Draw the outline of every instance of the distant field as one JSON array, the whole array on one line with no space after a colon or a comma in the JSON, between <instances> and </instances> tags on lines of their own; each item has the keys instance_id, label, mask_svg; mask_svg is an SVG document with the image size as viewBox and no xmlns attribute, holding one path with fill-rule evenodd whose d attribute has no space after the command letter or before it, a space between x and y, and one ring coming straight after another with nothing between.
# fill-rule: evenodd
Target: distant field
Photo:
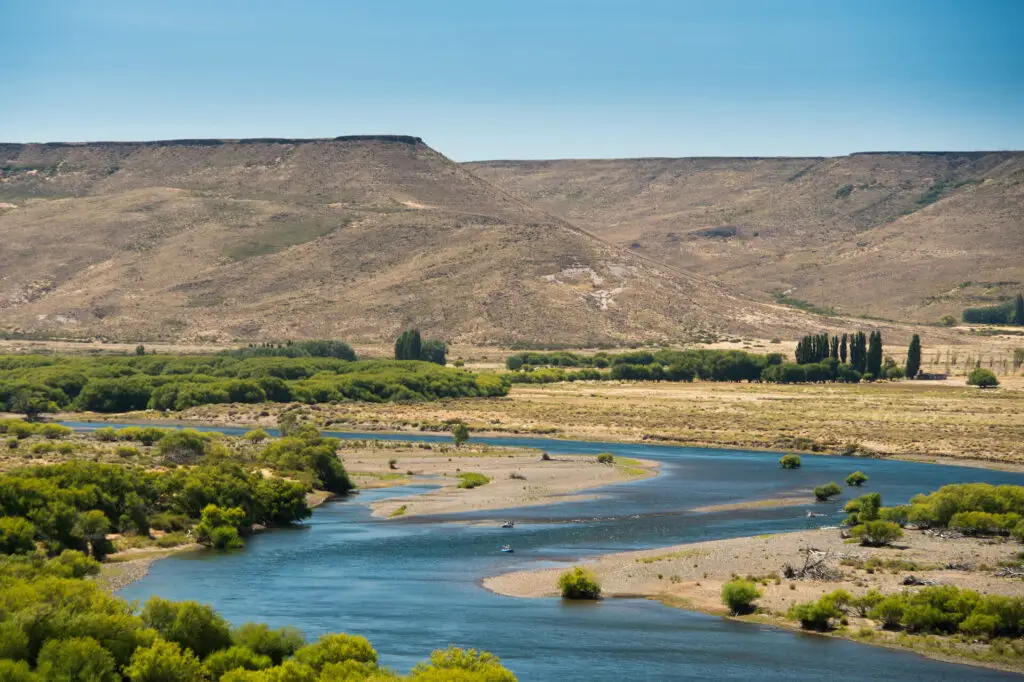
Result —
<instances>
[{"instance_id":1,"label":"distant field","mask_svg":"<svg viewBox=\"0 0 1024 682\"><path fill-rule=\"evenodd\" d=\"M786 385L707 383L694 384L585 382L533 386L515 385L507 398L373 405L356 402L302 408L315 423L327 429L447 431L450 420L464 419L473 431L571 438L678 443L691 445L836 453L854 446L859 454L921 458L948 457L965 461L1024 465L1024 379L1008 379L1000 390L981 391L956 382L907 382L864 385ZM184 411L180 417L204 421L272 424L280 407L211 405Z\"/></svg>"}]
</instances>

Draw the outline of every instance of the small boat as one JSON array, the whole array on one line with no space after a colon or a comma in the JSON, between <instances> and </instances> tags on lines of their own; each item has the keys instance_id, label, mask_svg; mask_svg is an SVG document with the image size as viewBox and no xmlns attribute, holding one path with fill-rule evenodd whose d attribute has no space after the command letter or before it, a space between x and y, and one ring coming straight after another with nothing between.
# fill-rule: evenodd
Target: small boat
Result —
<instances>
[{"instance_id":1,"label":"small boat","mask_svg":"<svg viewBox=\"0 0 1024 682\"><path fill-rule=\"evenodd\" d=\"M501 528L505 529L514 528L514 522L512 521L505 521L501 526Z\"/></svg>"},{"instance_id":2,"label":"small boat","mask_svg":"<svg viewBox=\"0 0 1024 682\"><path fill-rule=\"evenodd\" d=\"M807 517L810 518L818 517L822 517L826 516L826 514L813 512L814 511L807 511Z\"/></svg>"},{"instance_id":3,"label":"small boat","mask_svg":"<svg viewBox=\"0 0 1024 682\"><path fill-rule=\"evenodd\" d=\"M513 553L514 551L511 547L510 545L503 545L499 550L503 553Z\"/></svg>"}]
</instances>

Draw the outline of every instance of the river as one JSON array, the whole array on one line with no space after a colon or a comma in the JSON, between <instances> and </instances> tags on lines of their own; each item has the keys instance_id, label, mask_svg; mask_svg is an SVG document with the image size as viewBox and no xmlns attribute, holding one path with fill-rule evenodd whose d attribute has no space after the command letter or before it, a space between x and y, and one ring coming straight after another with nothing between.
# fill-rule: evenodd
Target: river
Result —
<instances>
[{"instance_id":1,"label":"river","mask_svg":"<svg viewBox=\"0 0 1024 682\"><path fill-rule=\"evenodd\" d=\"M784 472L777 465L778 454L651 445L567 441L526 438L476 438L496 444L535 447L556 454L610 452L614 455L655 459L663 464L657 478L606 487L598 499L508 510L389 521L371 518L367 504L379 498L422 493L429 487L409 487L365 491L321 506L303 526L258 534L240 552L196 553L156 561L147 577L119 592L124 598L144 600L151 595L208 602L233 622L256 621L299 626L310 638L326 632L344 631L366 635L381 654L381 663L404 672L434 649L452 644L492 651L523 680L757 680L764 682L831 679L972 680L1020 679L1012 674L933 661L914 654L688 612L641 599L609 599L596 603L565 603L558 599L518 599L492 594L480 585L481 578L512 570L541 567L602 553L838 524L841 505L830 505L831 517L807 520L804 510L823 506L702 513L684 511L702 506L800 492L860 469L871 477L866 490L881 493L886 504L904 503L914 494L956 482L1024 483L1023 474L910 462L805 455L802 469ZM341 438L395 438L403 440L448 440L441 436L328 433ZM514 517L517 526L511 531L453 521L466 521ZM498 545L506 541L515 545L515 554L499 554ZM79 430L98 424L64 422ZM243 429L211 429L236 434Z\"/></svg>"}]
</instances>

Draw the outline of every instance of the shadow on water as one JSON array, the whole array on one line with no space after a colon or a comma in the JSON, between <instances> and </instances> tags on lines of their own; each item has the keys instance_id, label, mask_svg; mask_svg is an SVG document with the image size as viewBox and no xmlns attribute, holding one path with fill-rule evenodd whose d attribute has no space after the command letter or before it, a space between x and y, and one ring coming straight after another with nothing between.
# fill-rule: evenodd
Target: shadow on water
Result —
<instances>
[{"instance_id":1,"label":"shadow on water","mask_svg":"<svg viewBox=\"0 0 1024 682\"><path fill-rule=\"evenodd\" d=\"M391 520L372 519L367 504L374 500L425 493L427 486L366 490L320 507L302 530L256 534L241 552L189 554L154 563L148 577L120 591L128 599L144 599L151 595L210 602L232 621L265 621L273 625L298 624L310 637L333 630L365 634L381 652L382 663L402 671L448 643L493 651L524 680L751 680L765 682L832 679L969 680L1020 679L1015 675L931 661L908 653L732 621L671 608L642 599L609 599L596 604L565 604L557 599L513 599L490 593L479 585L483 577L517 569L550 566L600 553L838 524L842 502L783 508L697 513L694 508L744 500L808 494L811 488L859 469L871 477L866 491L880 492L887 504L903 503L914 494L956 482L1024 483L1022 474L896 461L805 456L802 470L781 471L777 454L644 445L506 438L480 439L491 443L539 448L555 454L611 452L618 456L654 458L663 464L658 478L606 487L598 498L510 510ZM441 436L333 434L341 437L447 441ZM508 517L516 519L515 530L498 530L492 522ZM497 552L503 542L513 543L515 555ZM828 514L823 518L807 519L809 509ZM846 499L862 491L844 489ZM215 429L238 434L245 429ZM77 428L97 426L65 422Z\"/></svg>"}]
</instances>

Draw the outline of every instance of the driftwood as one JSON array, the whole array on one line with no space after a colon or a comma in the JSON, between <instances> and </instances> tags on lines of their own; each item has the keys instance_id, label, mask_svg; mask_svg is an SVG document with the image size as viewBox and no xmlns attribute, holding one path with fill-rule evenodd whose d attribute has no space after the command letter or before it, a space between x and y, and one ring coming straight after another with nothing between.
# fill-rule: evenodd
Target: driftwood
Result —
<instances>
[{"instance_id":1,"label":"driftwood","mask_svg":"<svg viewBox=\"0 0 1024 682\"><path fill-rule=\"evenodd\" d=\"M910 575L903 579L902 584L906 586L933 586L937 584L936 581L930 579L918 578L914 575Z\"/></svg>"},{"instance_id":2,"label":"driftwood","mask_svg":"<svg viewBox=\"0 0 1024 682\"><path fill-rule=\"evenodd\" d=\"M799 551L805 555L803 564L799 569L787 563L783 568L783 574L788 579L808 579L826 581L842 579L842 573L836 567L829 564L835 557L831 550L822 551L814 548L804 548Z\"/></svg>"}]
</instances>

